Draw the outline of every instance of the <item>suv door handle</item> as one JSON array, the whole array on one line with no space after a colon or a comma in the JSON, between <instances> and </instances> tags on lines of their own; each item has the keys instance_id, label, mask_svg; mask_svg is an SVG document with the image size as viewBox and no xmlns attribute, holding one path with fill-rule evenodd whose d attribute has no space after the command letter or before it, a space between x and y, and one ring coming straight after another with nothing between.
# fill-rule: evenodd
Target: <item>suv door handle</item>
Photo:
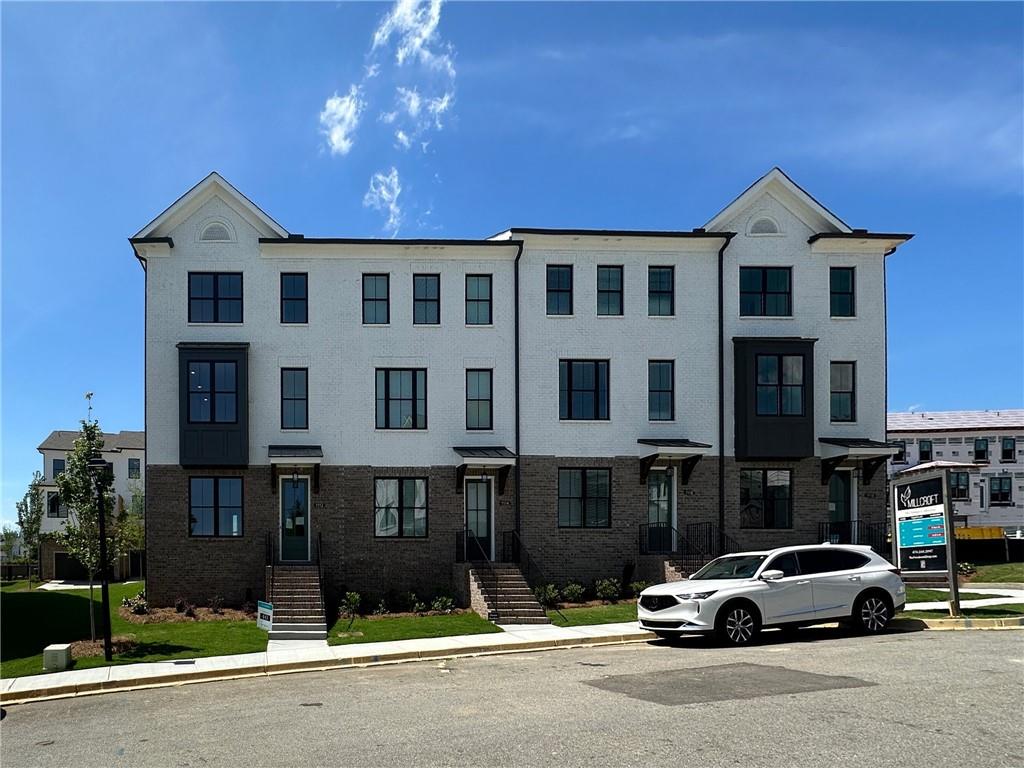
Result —
<instances>
[{"instance_id":1,"label":"suv door handle","mask_svg":"<svg viewBox=\"0 0 1024 768\"><path fill-rule=\"evenodd\" d=\"M852 582L857 582L861 580L861 576L850 576L849 575L848 580Z\"/></svg>"},{"instance_id":2,"label":"suv door handle","mask_svg":"<svg viewBox=\"0 0 1024 768\"><path fill-rule=\"evenodd\" d=\"M803 581L799 581L798 580L797 585L805 585L810 583L810 580L804 580Z\"/></svg>"}]
</instances>

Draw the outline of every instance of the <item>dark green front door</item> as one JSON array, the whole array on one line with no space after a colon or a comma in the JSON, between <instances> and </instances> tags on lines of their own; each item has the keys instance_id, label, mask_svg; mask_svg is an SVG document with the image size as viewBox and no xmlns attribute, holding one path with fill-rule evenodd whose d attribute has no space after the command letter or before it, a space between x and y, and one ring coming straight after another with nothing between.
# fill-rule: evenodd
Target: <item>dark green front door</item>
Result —
<instances>
[{"instance_id":1,"label":"dark green front door","mask_svg":"<svg viewBox=\"0 0 1024 768\"><path fill-rule=\"evenodd\" d=\"M649 553L662 553L671 552L673 548L672 511L672 475L670 470L651 470L648 476L648 504L647 547Z\"/></svg>"},{"instance_id":2,"label":"dark green front door","mask_svg":"<svg viewBox=\"0 0 1024 768\"><path fill-rule=\"evenodd\" d=\"M283 479L281 490L281 561L309 561L309 528L308 499L309 478Z\"/></svg>"},{"instance_id":3,"label":"dark green front door","mask_svg":"<svg viewBox=\"0 0 1024 768\"><path fill-rule=\"evenodd\" d=\"M829 531L828 540L832 543L853 543L853 534L851 518L851 472L837 471L830 477L828 502L829 514Z\"/></svg>"},{"instance_id":4,"label":"dark green front door","mask_svg":"<svg viewBox=\"0 0 1024 768\"><path fill-rule=\"evenodd\" d=\"M466 543L468 560L475 560L490 559L491 551L491 503L490 482L486 480L467 480L465 489L466 501L466 523L469 534Z\"/></svg>"}]
</instances>

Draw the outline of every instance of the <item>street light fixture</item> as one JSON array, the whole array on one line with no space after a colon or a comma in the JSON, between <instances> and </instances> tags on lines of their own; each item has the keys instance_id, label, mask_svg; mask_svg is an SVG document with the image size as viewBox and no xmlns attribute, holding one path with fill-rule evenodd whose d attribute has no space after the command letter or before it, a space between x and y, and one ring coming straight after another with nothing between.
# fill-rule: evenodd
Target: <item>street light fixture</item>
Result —
<instances>
[{"instance_id":1,"label":"street light fixture","mask_svg":"<svg viewBox=\"0 0 1024 768\"><path fill-rule=\"evenodd\" d=\"M99 552L101 583L102 624L104 648L104 657L107 662L112 662L112 641L111 636L106 534L106 514L103 491L103 481L113 471L112 463L105 461L97 451L88 461L87 465L89 473L94 479L96 488L99 532Z\"/></svg>"}]
</instances>

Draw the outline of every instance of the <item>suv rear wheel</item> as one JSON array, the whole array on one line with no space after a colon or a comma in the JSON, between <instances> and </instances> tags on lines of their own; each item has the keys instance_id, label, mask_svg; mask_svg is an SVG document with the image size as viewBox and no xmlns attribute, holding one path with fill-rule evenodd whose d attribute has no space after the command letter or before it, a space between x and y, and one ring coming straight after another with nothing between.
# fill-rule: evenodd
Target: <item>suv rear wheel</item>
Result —
<instances>
[{"instance_id":1,"label":"suv rear wheel","mask_svg":"<svg viewBox=\"0 0 1024 768\"><path fill-rule=\"evenodd\" d=\"M727 605L720 611L716 621L716 634L720 640L732 645L748 645L756 638L761 628L760 618L754 608L746 602L736 602Z\"/></svg>"},{"instance_id":2,"label":"suv rear wheel","mask_svg":"<svg viewBox=\"0 0 1024 768\"><path fill-rule=\"evenodd\" d=\"M854 627L866 633L875 634L882 632L887 628L892 617L892 608L890 603L882 594L875 592L869 592L860 596L855 603L851 620Z\"/></svg>"}]
</instances>

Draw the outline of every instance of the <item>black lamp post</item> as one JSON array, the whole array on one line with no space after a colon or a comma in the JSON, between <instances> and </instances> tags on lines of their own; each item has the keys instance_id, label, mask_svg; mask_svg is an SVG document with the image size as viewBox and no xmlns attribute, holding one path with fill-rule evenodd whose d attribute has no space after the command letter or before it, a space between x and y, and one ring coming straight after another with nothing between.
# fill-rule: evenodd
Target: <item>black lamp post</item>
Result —
<instances>
[{"instance_id":1,"label":"black lamp post","mask_svg":"<svg viewBox=\"0 0 1024 768\"><path fill-rule=\"evenodd\" d=\"M97 454L88 460L88 469L95 481L96 486L99 534L99 552L101 583L102 625L104 648L104 657L107 662L112 661L112 649L107 561L106 526L106 519L103 491L103 481L108 474L112 472L112 464L104 460L101 455Z\"/></svg>"}]
</instances>

